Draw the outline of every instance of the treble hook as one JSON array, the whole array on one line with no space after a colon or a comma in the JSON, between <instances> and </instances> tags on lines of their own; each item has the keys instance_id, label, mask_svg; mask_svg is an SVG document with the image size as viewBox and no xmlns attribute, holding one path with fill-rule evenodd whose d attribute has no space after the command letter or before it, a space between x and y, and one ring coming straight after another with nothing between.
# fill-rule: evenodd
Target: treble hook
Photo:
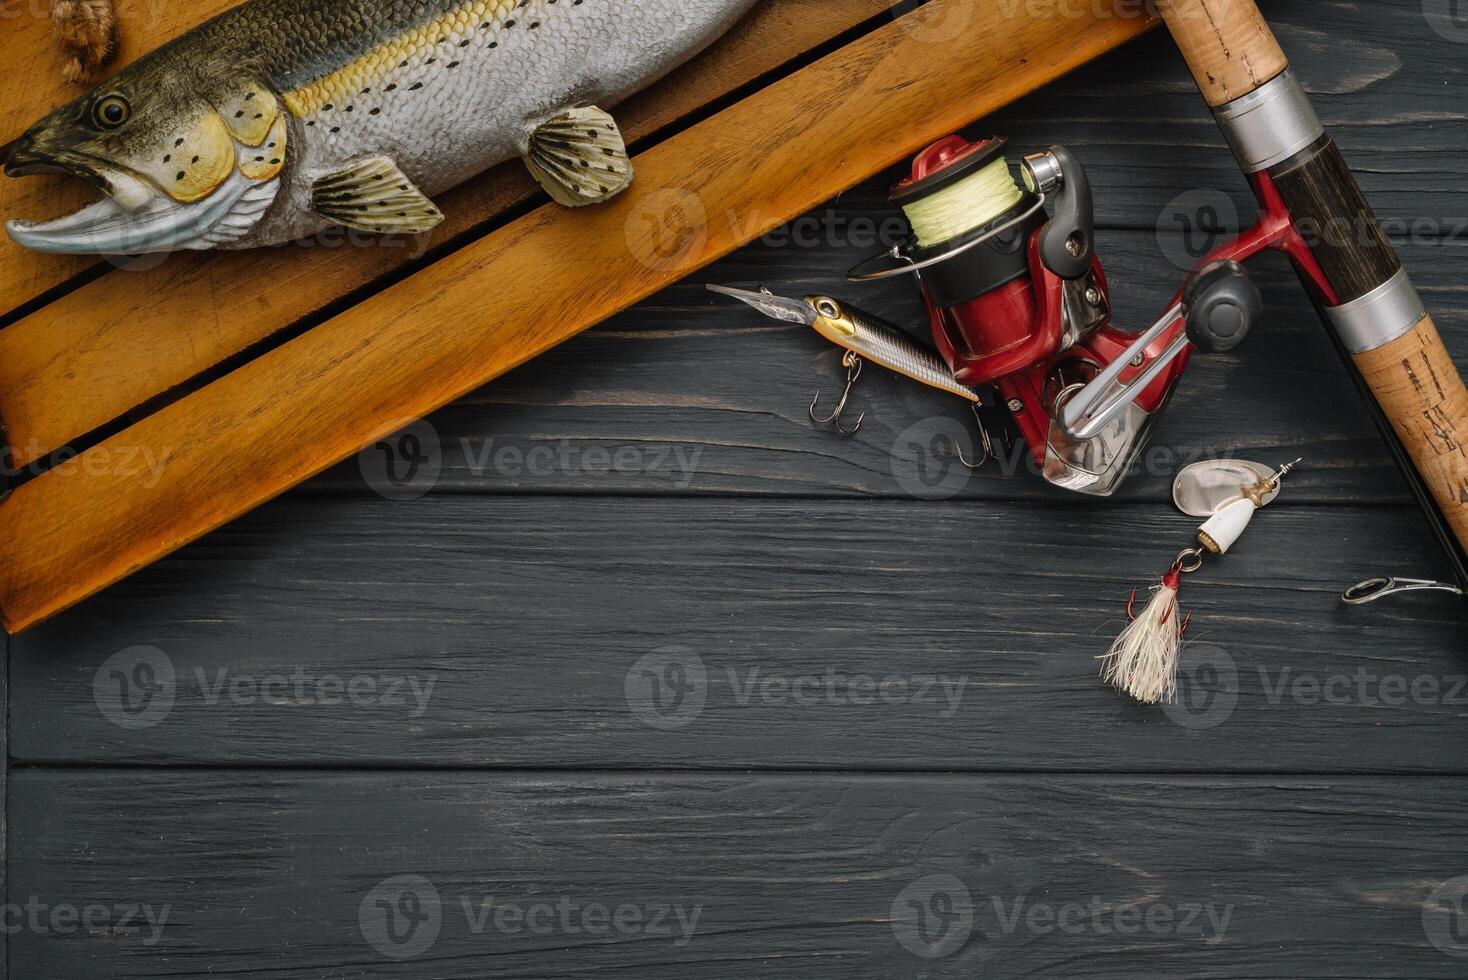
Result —
<instances>
[{"instance_id":1,"label":"treble hook","mask_svg":"<svg viewBox=\"0 0 1468 980\"><path fill-rule=\"evenodd\" d=\"M970 461L965 455L961 446L955 444L955 451L958 459L963 465L971 470L978 470L991 459L996 458L993 449L991 438L979 412L979 405L971 402L971 407L976 421L980 447L983 453L977 463Z\"/></svg>"},{"instance_id":2,"label":"treble hook","mask_svg":"<svg viewBox=\"0 0 1468 980\"><path fill-rule=\"evenodd\" d=\"M855 352L847 350L842 359L842 365L847 368L847 378L844 390L832 414L825 419L816 415L816 407L823 392L818 390L810 405L809 414L813 422L824 425L829 424L844 436L853 436L858 432L865 417L864 411L850 431L842 427L840 421L853 387L862 372L863 361Z\"/></svg>"}]
</instances>

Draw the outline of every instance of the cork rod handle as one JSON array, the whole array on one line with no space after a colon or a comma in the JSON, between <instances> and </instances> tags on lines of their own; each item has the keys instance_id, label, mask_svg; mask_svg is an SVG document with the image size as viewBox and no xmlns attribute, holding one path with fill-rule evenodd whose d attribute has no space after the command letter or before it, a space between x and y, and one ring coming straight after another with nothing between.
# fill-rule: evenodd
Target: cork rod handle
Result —
<instances>
[{"instance_id":1,"label":"cork rod handle","mask_svg":"<svg viewBox=\"0 0 1468 980\"><path fill-rule=\"evenodd\" d=\"M1459 542L1468 548L1468 392L1430 317L1422 320L1412 331L1380 348L1354 356L1355 363L1432 493Z\"/></svg>"},{"instance_id":2,"label":"cork rod handle","mask_svg":"<svg viewBox=\"0 0 1468 980\"><path fill-rule=\"evenodd\" d=\"M1405 333L1353 357L1356 366L1464 552L1468 552L1468 391L1429 316ZM1253 0L1159 0L1159 9L1209 105L1215 109L1248 95L1286 71L1289 63ZM1344 301L1355 299L1386 281L1356 281L1371 273L1389 274L1399 266L1348 168L1320 166L1320 161L1340 158L1332 144L1317 146L1315 158L1284 165L1272 173L1290 209L1309 204L1318 219L1351 228L1353 217L1369 222L1372 234L1347 244L1332 257L1331 285ZM1362 244L1377 241L1388 256L1385 263Z\"/></svg>"},{"instance_id":3,"label":"cork rod handle","mask_svg":"<svg viewBox=\"0 0 1468 980\"><path fill-rule=\"evenodd\" d=\"M1210 107L1217 107L1249 94L1288 68L1288 61L1253 0L1159 0L1158 7Z\"/></svg>"}]
</instances>

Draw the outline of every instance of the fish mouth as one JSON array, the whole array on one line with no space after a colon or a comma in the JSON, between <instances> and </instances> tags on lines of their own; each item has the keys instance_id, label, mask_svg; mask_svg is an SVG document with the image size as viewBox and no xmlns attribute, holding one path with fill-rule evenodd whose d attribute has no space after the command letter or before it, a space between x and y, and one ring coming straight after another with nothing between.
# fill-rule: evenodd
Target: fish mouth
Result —
<instances>
[{"instance_id":1,"label":"fish mouth","mask_svg":"<svg viewBox=\"0 0 1468 980\"><path fill-rule=\"evenodd\" d=\"M69 215L45 222L14 219L6 222L6 232L15 243L35 251L58 254L132 255L180 250L214 248L238 238L253 225L274 200L279 181L254 182L236 171L210 195L190 203L177 202L133 175L75 155L43 156L20 144L5 167L8 177L59 173L84 179L102 191L101 199Z\"/></svg>"},{"instance_id":2,"label":"fish mouth","mask_svg":"<svg viewBox=\"0 0 1468 980\"><path fill-rule=\"evenodd\" d=\"M93 185L105 194L112 194L114 185L101 163L79 153L64 151L52 151L39 145L34 137L28 134L17 140L4 166L4 171L7 177L21 177L37 175L57 175L77 177Z\"/></svg>"}]
</instances>

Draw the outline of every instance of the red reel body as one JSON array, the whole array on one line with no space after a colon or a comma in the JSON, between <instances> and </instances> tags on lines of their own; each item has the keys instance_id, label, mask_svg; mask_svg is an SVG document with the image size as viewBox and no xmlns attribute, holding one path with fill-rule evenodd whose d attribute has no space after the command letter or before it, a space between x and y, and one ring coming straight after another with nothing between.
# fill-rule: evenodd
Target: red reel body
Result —
<instances>
[{"instance_id":1,"label":"red reel body","mask_svg":"<svg viewBox=\"0 0 1468 980\"><path fill-rule=\"evenodd\" d=\"M1108 284L1094 247L1091 196L1082 167L1060 147L1026 161L1027 190L1013 200L995 168L988 172L1007 207L965 232L927 246L915 242L903 258L919 278L936 347L958 381L970 387L993 386L1047 480L1072 489L1103 496L1115 491L1187 365L1186 352L1148 383L1126 411L1104 432L1084 441L1073 438L1056 421L1063 402L1125 354L1138 336L1112 326ZM971 144L956 136L937 142L916 159L910 176L894 189L892 199L913 218L912 204L944 195L963 204L980 192L963 189L982 180L984 167L1002 166L1005 141L997 139ZM1152 359L1149 355L1121 375L1120 384L1132 382ZM1160 336L1155 343L1159 355L1170 339ZM974 200L974 208L987 216L982 200Z\"/></svg>"}]
</instances>

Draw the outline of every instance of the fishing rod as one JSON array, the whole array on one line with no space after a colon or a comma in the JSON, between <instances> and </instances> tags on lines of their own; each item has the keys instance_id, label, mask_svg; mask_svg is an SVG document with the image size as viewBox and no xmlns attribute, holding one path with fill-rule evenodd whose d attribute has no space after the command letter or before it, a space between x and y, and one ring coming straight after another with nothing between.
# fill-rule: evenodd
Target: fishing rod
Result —
<instances>
[{"instance_id":1,"label":"fishing rod","mask_svg":"<svg viewBox=\"0 0 1468 980\"><path fill-rule=\"evenodd\" d=\"M914 277L927 307L934 350L947 370L914 371L862 340L879 341L893 330L840 330L808 302L730 291L772 317L807 323L848 351L848 393L863 357L979 403L993 390L1005 422L1022 436L1042 477L1058 487L1104 497L1119 489L1195 354L1237 350L1263 316L1263 298L1242 264L1265 251L1281 252L1293 263L1353 381L1449 559L1457 585L1381 577L1349 589L1343 598L1353 604L1435 587L1460 594L1468 589L1468 393L1406 271L1252 0L1158 0L1162 14L1260 203L1258 222L1203 258L1156 322L1137 333L1112 324L1109 286L1095 247L1092 193L1083 166L1060 145L1023 157L1017 181L1001 137L972 142L953 135L923 150L891 195L913 232L906 240L850 270L853 282Z\"/></svg>"},{"instance_id":2,"label":"fishing rod","mask_svg":"<svg viewBox=\"0 0 1468 980\"><path fill-rule=\"evenodd\" d=\"M1086 494L1109 495L1123 479L1195 351L1218 354L1238 348L1262 316L1264 302L1242 264L1265 251L1281 252L1292 262L1345 366L1450 562L1459 595L1468 589L1468 392L1402 263L1252 0L1162 0L1161 12L1259 202L1258 222L1204 257L1154 325L1134 335L1110 325L1109 289L1095 253L1091 193L1082 166L1063 146L1023 158L1023 188L1011 179L1001 138L971 144L953 136L926 149L891 197L914 229L911 239L851 270L853 281L916 275L928 310L935 345L957 380L970 388L993 383L1048 481ZM1426 587L1418 580L1380 578L1354 587L1343 598L1354 605Z\"/></svg>"},{"instance_id":3,"label":"fishing rod","mask_svg":"<svg viewBox=\"0 0 1468 980\"><path fill-rule=\"evenodd\" d=\"M1406 270L1387 239L1341 153L1324 128L1254 0L1159 0L1159 10L1260 203L1261 219L1255 230L1272 248L1289 255L1328 332L1450 562L1459 593L1468 588L1468 391ZM1077 421L1107 393L1098 389L1084 392L1068 404L1067 421ZM1373 599L1394 593L1392 588L1367 590Z\"/></svg>"}]
</instances>

